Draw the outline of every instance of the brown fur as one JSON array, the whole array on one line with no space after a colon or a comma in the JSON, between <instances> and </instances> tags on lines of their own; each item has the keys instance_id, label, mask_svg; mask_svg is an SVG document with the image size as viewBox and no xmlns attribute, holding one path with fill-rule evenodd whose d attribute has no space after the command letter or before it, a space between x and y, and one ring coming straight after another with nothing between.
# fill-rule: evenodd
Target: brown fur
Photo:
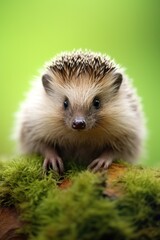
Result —
<instances>
[{"instance_id":1,"label":"brown fur","mask_svg":"<svg viewBox=\"0 0 160 240\"><path fill-rule=\"evenodd\" d=\"M89 168L95 171L102 167L106 169L113 160L121 158L127 161L132 161L137 159L140 155L145 135L145 128L143 115L140 102L135 91L127 77L119 66L114 63L110 58L103 55L91 52L87 52L77 51L79 52L64 53L59 55L48 64L47 64L41 77L35 81L34 85L26 100L22 105L18 118L17 128L16 132L20 143L20 149L22 153L38 153L43 155L45 159L44 164L45 169L50 163L52 168L59 172L63 172L63 163L62 159L66 161L72 158L76 160L82 160L90 164Z\"/></svg>"}]
</instances>

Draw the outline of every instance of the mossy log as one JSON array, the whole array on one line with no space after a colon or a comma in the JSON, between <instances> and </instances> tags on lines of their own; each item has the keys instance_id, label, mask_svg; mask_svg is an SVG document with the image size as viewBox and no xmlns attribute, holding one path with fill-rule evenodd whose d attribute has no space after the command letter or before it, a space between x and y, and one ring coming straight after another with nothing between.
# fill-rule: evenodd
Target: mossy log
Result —
<instances>
[{"instance_id":1,"label":"mossy log","mask_svg":"<svg viewBox=\"0 0 160 240\"><path fill-rule=\"evenodd\" d=\"M42 160L36 157L26 157L8 161L0 161L0 240L7 240L12 239L19 240L24 239L35 240L104 240L108 239L117 240L139 240L160 239L160 169L150 169L146 167L130 165L122 162L112 164L108 170L95 174L85 170L84 166L77 166L71 163L66 171L65 175L60 177L51 171L46 176L42 170Z\"/></svg>"}]
</instances>

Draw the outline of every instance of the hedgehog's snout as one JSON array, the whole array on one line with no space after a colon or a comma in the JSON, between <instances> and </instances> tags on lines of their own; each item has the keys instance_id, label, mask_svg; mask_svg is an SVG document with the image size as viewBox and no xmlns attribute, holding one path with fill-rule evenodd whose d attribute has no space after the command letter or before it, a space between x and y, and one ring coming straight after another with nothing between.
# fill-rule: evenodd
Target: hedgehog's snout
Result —
<instances>
[{"instance_id":1,"label":"hedgehog's snout","mask_svg":"<svg viewBox=\"0 0 160 240\"><path fill-rule=\"evenodd\" d=\"M72 123L72 128L76 130L82 130L86 128L86 121L84 117L80 116L79 117L75 117L75 118Z\"/></svg>"}]
</instances>

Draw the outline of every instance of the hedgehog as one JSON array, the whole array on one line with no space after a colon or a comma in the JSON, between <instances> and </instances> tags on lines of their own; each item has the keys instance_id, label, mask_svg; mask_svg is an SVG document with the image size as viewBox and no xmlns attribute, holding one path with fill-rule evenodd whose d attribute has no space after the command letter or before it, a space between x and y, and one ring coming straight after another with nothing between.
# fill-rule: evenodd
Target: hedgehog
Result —
<instances>
[{"instance_id":1,"label":"hedgehog","mask_svg":"<svg viewBox=\"0 0 160 240\"><path fill-rule=\"evenodd\" d=\"M42 156L44 160L43 169L47 171L50 167L61 175L64 171L64 163L73 160L78 163L83 161L88 167L88 169L94 172L107 169L113 161L121 159L133 163L140 157L143 149L143 145L146 133L145 121L140 99L138 96L134 87L122 68L106 55L90 51L75 50L71 52L64 52L58 55L45 65L39 77L34 80L30 91L27 95L18 112L15 131L15 135L20 154L37 154Z\"/></svg>"}]
</instances>

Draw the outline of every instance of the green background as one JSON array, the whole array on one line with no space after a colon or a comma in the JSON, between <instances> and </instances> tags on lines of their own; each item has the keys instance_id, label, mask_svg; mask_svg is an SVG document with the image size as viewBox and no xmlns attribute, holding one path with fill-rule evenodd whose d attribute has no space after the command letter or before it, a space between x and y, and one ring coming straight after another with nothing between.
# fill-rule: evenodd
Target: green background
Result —
<instances>
[{"instance_id":1,"label":"green background","mask_svg":"<svg viewBox=\"0 0 160 240\"><path fill-rule=\"evenodd\" d=\"M159 155L159 141L160 129L158 125L160 118L159 108L160 102L160 75L159 71L160 67L160 2L155 0L96 0L26 0L0 0L0 154L5 155L12 154L14 143L9 139L13 124L14 114L17 110L20 102L24 97L24 93L29 89L29 82L38 72L45 62L61 51L77 49L77 48L88 49L108 54L127 69L127 74L134 79L134 84L143 100L144 109L147 119L148 130L147 153L147 158L143 160L145 164L153 166L160 166Z\"/></svg>"}]
</instances>

